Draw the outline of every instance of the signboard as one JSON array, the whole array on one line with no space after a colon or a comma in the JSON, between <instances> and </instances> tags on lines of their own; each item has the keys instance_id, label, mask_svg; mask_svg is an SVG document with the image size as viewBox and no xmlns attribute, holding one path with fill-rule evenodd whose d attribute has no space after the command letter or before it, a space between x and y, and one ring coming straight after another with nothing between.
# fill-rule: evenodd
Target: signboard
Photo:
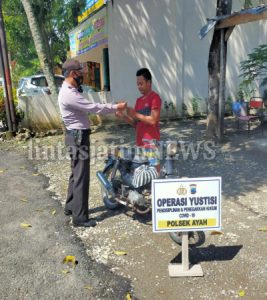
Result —
<instances>
[{"instance_id":1,"label":"signboard","mask_svg":"<svg viewBox=\"0 0 267 300\"><path fill-rule=\"evenodd\" d=\"M70 56L71 58L87 52L103 44L107 44L108 40L107 33L106 34L107 28L107 21L106 10L101 10L101 11L77 27L69 33L70 45Z\"/></svg>"},{"instance_id":2,"label":"signboard","mask_svg":"<svg viewBox=\"0 0 267 300\"><path fill-rule=\"evenodd\" d=\"M221 230L221 177L207 177L209 178L165 179L157 179L152 181L152 209L153 231L157 232L194 231L213 230Z\"/></svg>"},{"instance_id":3,"label":"signboard","mask_svg":"<svg viewBox=\"0 0 267 300\"><path fill-rule=\"evenodd\" d=\"M95 11L99 9L104 5L106 4L107 0L86 0L86 4L82 14L79 16L78 17L78 23L80 23L84 21L87 18Z\"/></svg>"}]
</instances>

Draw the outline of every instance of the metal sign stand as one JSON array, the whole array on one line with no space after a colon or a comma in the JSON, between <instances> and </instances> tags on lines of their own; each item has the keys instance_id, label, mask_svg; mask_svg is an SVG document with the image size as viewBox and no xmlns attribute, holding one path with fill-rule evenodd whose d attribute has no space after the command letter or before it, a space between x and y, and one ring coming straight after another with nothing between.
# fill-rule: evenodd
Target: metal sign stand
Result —
<instances>
[{"instance_id":1,"label":"metal sign stand","mask_svg":"<svg viewBox=\"0 0 267 300\"><path fill-rule=\"evenodd\" d=\"M199 277L204 276L203 273L202 266L201 268L200 264L192 265L189 262L189 247L188 232L182 232L182 264L173 263L169 263L168 269L169 271L169 276L172 277L180 277L193 276L197 276Z\"/></svg>"}]
</instances>

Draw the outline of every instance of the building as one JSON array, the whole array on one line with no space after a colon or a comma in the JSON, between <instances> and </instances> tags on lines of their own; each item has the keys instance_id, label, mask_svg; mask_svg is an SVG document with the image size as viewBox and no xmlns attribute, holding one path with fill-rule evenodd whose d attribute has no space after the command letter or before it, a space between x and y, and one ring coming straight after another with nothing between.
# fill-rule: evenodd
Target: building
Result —
<instances>
[{"instance_id":1,"label":"building","mask_svg":"<svg viewBox=\"0 0 267 300\"><path fill-rule=\"evenodd\" d=\"M115 0L111 1L101 0L88 0L83 14L79 18L80 24L70 32L70 55L84 64L87 71L87 83L101 91L96 98L95 94L92 99L99 101L115 101L121 99L127 100L129 105L133 106L138 95L135 73L140 67L148 67L152 72L154 89L160 94L165 104L165 115L170 113L170 108L175 116L181 116L187 113L192 114L197 111L205 113L207 108L208 86L208 72L207 67L210 42L212 37L212 32L203 40L199 40L198 33L200 29L206 22L206 18L210 18L216 15L216 1L212 0ZM230 97L235 100L240 80L239 75L239 65L256 46L266 43L267 24L264 20L237 26L231 36L228 45L226 98ZM245 1L233 1L233 11L240 10Z\"/></svg>"}]
</instances>

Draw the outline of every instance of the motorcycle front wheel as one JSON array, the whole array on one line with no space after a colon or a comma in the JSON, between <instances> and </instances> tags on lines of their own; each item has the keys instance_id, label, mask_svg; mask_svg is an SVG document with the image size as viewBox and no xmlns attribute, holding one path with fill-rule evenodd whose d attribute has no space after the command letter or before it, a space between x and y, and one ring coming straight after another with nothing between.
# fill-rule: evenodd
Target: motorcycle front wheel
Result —
<instances>
[{"instance_id":1,"label":"motorcycle front wheel","mask_svg":"<svg viewBox=\"0 0 267 300\"><path fill-rule=\"evenodd\" d=\"M205 233L202 231L197 231L193 232L189 232L188 236L189 240L189 244L196 247L201 245L205 243ZM170 233L169 234L170 238L176 243L180 245L182 245L182 232L172 232Z\"/></svg>"},{"instance_id":2,"label":"motorcycle front wheel","mask_svg":"<svg viewBox=\"0 0 267 300\"><path fill-rule=\"evenodd\" d=\"M112 210L117 209L120 204L116 201L111 193L107 193L109 192L101 185L101 192L102 198L104 203L107 208ZM104 174L109 181L111 181L112 167L109 167L104 173ZM121 182L120 174L113 179L113 182ZM116 186L114 189L114 190L116 194Z\"/></svg>"}]
</instances>

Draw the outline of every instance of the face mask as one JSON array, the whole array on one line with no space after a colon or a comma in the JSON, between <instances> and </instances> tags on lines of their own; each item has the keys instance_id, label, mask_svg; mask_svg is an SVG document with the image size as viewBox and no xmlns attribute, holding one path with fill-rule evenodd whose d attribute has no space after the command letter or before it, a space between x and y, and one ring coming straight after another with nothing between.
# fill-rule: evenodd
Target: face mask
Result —
<instances>
[{"instance_id":1,"label":"face mask","mask_svg":"<svg viewBox=\"0 0 267 300\"><path fill-rule=\"evenodd\" d=\"M75 80L78 87L82 85L83 81L83 76L78 76L75 78L73 79Z\"/></svg>"},{"instance_id":2,"label":"face mask","mask_svg":"<svg viewBox=\"0 0 267 300\"><path fill-rule=\"evenodd\" d=\"M79 93L83 93L83 89L81 85L79 86L78 86L77 90Z\"/></svg>"},{"instance_id":3,"label":"face mask","mask_svg":"<svg viewBox=\"0 0 267 300\"><path fill-rule=\"evenodd\" d=\"M73 79L75 80L77 85L77 89L79 93L83 93L83 89L81 85L82 85L83 81L83 76L79 76Z\"/></svg>"}]
</instances>

